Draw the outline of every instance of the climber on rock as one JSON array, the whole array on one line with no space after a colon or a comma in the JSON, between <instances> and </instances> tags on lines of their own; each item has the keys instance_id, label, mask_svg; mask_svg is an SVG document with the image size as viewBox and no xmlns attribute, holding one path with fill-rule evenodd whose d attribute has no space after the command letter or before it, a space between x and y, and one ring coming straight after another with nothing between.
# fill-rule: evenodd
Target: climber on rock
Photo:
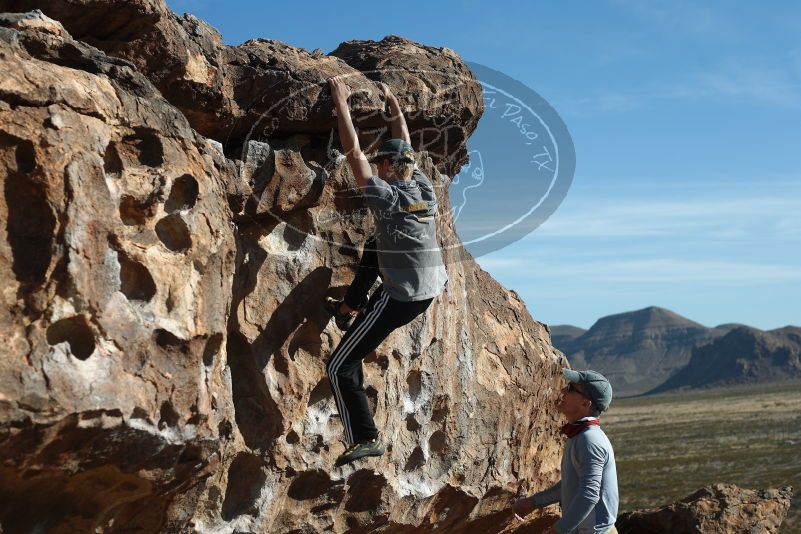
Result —
<instances>
[{"instance_id":1,"label":"climber on rock","mask_svg":"<svg viewBox=\"0 0 801 534\"><path fill-rule=\"evenodd\" d=\"M537 508L560 502L563 516L545 532L551 534L583 533L616 534L615 524L619 502L615 458L611 443L601 429L599 415L608 408L612 398L612 388L607 379L600 374L591 370L579 372L563 368L562 373L567 380L556 406L569 422L561 428L567 439L561 463L561 480L554 485L531 496L517 500L512 507L518 520Z\"/></svg>"},{"instance_id":2,"label":"climber on rock","mask_svg":"<svg viewBox=\"0 0 801 534\"><path fill-rule=\"evenodd\" d=\"M344 429L348 449L336 460L337 467L366 456L381 456L384 451L370 411L363 383L362 360L377 347L393 331L407 324L425 312L435 297L443 291L448 280L437 239L435 220L437 201L431 181L415 166L414 154L405 120L397 100L385 84L379 84L389 104L392 138L381 145L377 154L369 161L362 151L351 117L348 102L350 90L341 77L336 76L329 80L338 122L339 137L350 167L367 206L373 214L377 232L365 244L357 272L342 301L330 298L325 301L325 309L333 316L338 327L346 332L327 362L326 369ZM379 276L382 283L368 298L368 293ZM376 164L377 172L373 172L370 162Z\"/></svg>"}]
</instances>

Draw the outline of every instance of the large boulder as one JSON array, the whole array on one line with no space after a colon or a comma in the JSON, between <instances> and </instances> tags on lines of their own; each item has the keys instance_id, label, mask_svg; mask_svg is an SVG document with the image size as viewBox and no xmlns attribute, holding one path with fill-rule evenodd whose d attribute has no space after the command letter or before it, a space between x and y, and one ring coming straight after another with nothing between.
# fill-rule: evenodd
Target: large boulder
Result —
<instances>
[{"instance_id":1,"label":"large boulder","mask_svg":"<svg viewBox=\"0 0 801 534\"><path fill-rule=\"evenodd\" d=\"M0 275L4 289L0 335L7 352L0 365L0 516L3 532L364 532L382 529L395 532L497 532L510 527L509 503L517 493L540 488L557 478L561 444L552 405L563 356L552 348L546 327L531 318L521 300L482 271L456 241L447 198L448 177L439 173L434 159L422 151L418 160L438 189L443 215L439 224L450 276L448 291L436 299L428 313L395 333L365 362L366 387L389 450L384 457L334 470L333 461L344 449L342 430L324 371L325 360L342 335L319 307L324 295L341 295L354 270L361 244L372 227L346 163L337 155L326 162L314 160L302 135L253 139L240 163L224 157L219 145L194 132L190 120L130 63L71 38L60 24L39 13L3 15L0 21L0 171L3 193L0 203ZM125 42L145 21L124 25L109 15L102 40ZM158 3L121 2L133 19L162 20ZM98 33L100 15L80 28ZM62 11L63 17L80 16L76 7ZM103 2L84 2L88 13ZM307 123L311 139L319 125Z\"/></svg>"},{"instance_id":2,"label":"large boulder","mask_svg":"<svg viewBox=\"0 0 801 534\"><path fill-rule=\"evenodd\" d=\"M427 47L402 38L390 37L379 42L355 41L344 43L329 56L318 50L311 52L275 40L255 39L234 47L223 44L220 34L212 27L189 14L178 17L160 0L0 0L0 11L24 11L36 9L61 22L74 38L84 41L112 55L132 62L151 80L168 101L180 109L197 132L223 143L228 154L238 157L247 141L288 137L299 132L310 137L307 150L325 155L335 123L326 79L334 75L344 75L354 92L352 100L365 147L372 149L389 134L385 127L384 102L372 80L383 80L392 86L407 111L415 149L428 151L441 171L452 177L467 160L466 142L483 112L482 90L461 58L450 49Z\"/></svg>"},{"instance_id":3,"label":"large boulder","mask_svg":"<svg viewBox=\"0 0 801 534\"><path fill-rule=\"evenodd\" d=\"M717 484L709 487L702 488L680 501L658 509L640 510L622 514L616 524L619 534L738 534L744 533L777 534L790 508L793 493L791 488L761 490L750 490L727 484Z\"/></svg>"},{"instance_id":4,"label":"large boulder","mask_svg":"<svg viewBox=\"0 0 801 534\"><path fill-rule=\"evenodd\" d=\"M0 203L0 276L3 288L0 310L0 340L6 351L0 362L0 521L5 532L88 532L117 520L138 531L156 531L160 519L148 510L166 510L173 495L209 475L219 463L221 447L230 439L236 423L225 349L237 245L227 196L235 184L234 166L191 129L184 116L129 64L70 38L58 23L34 13L0 17L0 171L3 193Z\"/></svg>"}]
</instances>

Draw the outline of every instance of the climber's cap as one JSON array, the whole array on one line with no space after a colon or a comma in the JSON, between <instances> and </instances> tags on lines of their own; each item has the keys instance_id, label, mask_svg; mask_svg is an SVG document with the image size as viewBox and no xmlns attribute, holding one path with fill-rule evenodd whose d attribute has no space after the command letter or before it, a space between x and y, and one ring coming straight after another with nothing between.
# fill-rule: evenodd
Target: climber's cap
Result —
<instances>
[{"instance_id":1,"label":"climber's cap","mask_svg":"<svg viewBox=\"0 0 801 534\"><path fill-rule=\"evenodd\" d=\"M397 161L409 163L414 163L414 151L411 145L402 139L390 139L382 144L377 153L369 160L374 163L387 158Z\"/></svg>"},{"instance_id":2,"label":"climber's cap","mask_svg":"<svg viewBox=\"0 0 801 534\"><path fill-rule=\"evenodd\" d=\"M586 395L593 403L598 410L603 411L607 410L612 400L612 388L610 383L604 376L593 370L579 371L563 368L562 373L569 382L581 384Z\"/></svg>"}]
</instances>

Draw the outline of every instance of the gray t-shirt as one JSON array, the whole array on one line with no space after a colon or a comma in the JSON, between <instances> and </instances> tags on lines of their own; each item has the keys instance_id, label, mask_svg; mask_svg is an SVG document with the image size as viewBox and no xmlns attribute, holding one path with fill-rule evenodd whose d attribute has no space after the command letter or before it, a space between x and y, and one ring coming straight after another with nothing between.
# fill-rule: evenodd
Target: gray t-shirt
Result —
<instances>
[{"instance_id":1,"label":"gray t-shirt","mask_svg":"<svg viewBox=\"0 0 801 534\"><path fill-rule=\"evenodd\" d=\"M442 293L448 280L437 238L435 218L437 202L433 187L429 180L419 169L415 168L410 181L397 181L389 183L377 177L370 177L364 193L366 203L373 213L376 225L376 237L378 245L378 261L385 292L398 301L416 301L432 298Z\"/></svg>"}]
</instances>

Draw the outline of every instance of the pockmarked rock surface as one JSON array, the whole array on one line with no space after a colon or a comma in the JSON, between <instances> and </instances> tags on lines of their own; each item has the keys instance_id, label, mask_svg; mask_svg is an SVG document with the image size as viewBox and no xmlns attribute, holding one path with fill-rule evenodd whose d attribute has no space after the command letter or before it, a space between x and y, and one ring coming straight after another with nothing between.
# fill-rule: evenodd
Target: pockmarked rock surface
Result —
<instances>
[{"instance_id":1,"label":"pockmarked rock surface","mask_svg":"<svg viewBox=\"0 0 801 534\"><path fill-rule=\"evenodd\" d=\"M0 16L0 225L0 276L3 282L0 335L7 352L0 361L0 523L4 532L430 532L498 532L510 526L509 504L516 493L534 491L556 480L561 444L552 404L563 356L552 348L546 327L532 319L517 295L501 287L457 246L445 247L450 283L425 316L393 334L365 364L366 386L388 449L386 456L335 470L332 463L344 449L341 426L324 372L325 359L342 336L319 306L326 294L341 295L354 271L360 246L372 227L345 162L312 160L297 135L250 140L243 160L227 159L218 144L193 130L191 112L168 103L158 75L72 38L61 24L37 12ZM149 20L159 20L160 2L64 2L63 16L104 3ZM439 173L432 157L421 150L418 162L439 189L442 213L448 214L447 176ZM105 41L121 41L141 26L107 19ZM454 239L453 224L445 214L439 223L443 239ZM98 15L84 21L86 32L104 18ZM209 89L207 104L226 98ZM310 120L308 130L324 128Z\"/></svg>"},{"instance_id":2,"label":"pockmarked rock surface","mask_svg":"<svg viewBox=\"0 0 801 534\"><path fill-rule=\"evenodd\" d=\"M129 64L69 38L61 25L40 15L3 15L0 30L0 172L2 179L0 272L3 282L0 339L6 351L0 362L0 519L4 532L85 532L123 522L143 531L156 531L172 496L197 483L219 462L221 445L232 438L234 411L224 350L236 256L236 238L227 199L229 188L235 188L233 165L193 131L182 114L163 99L156 89Z\"/></svg>"},{"instance_id":3,"label":"pockmarked rock surface","mask_svg":"<svg viewBox=\"0 0 801 534\"><path fill-rule=\"evenodd\" d=\"M745 533L774 534L778 533L790 507L793 494L792 488L760 490L751 490L728 484L717 484L699 490L678 502L658 509L642 510L622 514L615 525L621 534L736 534Z\"/></svg>"},{"instance_id":4,"label":"pockmarked rock surface","mask_svg":"<svg viewBox=\"0 0 801 534\"><path fill-rule=\"evenodd\" d=\"M405 109L416 149L428 151L441 172L453 177L467 160L466 140L475 128L483 110L482 89L460 57L451 50L429 47L398 37L389 37L379 42L347 42L328 55L319 50L309 51L269 39L253 39L235 47L223 44L220 34L205 22L189 14L177 17L162 0L0 0L0 11L26 11L37 9L60 21L73 37L113 55L130 61L155 84L165 98L184 113L195 130L224 144L227 154L238 157L246 140L284 139L296 134L306 137L305 151L318 159L331 147L334 122L326 79L341 74L354 91L351 103L359 115L358 122L364 146L371 151L388 135L382 97L372 80L383 80L391 86Z\"/></svg>"}]
</instances>

